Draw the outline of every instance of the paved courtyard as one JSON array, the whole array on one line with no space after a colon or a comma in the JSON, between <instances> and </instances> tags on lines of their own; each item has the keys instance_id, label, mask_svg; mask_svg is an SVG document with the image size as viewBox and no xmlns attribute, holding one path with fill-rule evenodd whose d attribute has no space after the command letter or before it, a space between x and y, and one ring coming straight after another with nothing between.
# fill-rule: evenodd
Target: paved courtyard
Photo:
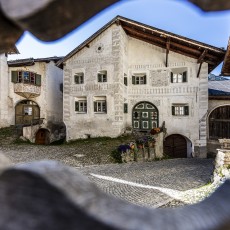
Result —
<instances>
[{"instance_id":1,"label":"paved courtyard","mask_svg":"<svg viewBox=\"0 0 230 230\"><path fill-rule=\"evenodd\" d=\"M78 169L95 183L105 192L138 205L150 207L159 207L173 200L177 200L189 190L203 186L209 182L213 171L213 160L207 159L171 159L167 160L151 162L125 164L111 165L89 166Z\"/></svg>"}]
</instances>

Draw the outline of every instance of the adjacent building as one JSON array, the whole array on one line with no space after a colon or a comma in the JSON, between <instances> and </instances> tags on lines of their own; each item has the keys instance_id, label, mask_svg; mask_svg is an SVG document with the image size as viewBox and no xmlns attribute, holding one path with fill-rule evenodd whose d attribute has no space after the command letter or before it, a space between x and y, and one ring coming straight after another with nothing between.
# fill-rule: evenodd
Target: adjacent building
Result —
<instances>
[{"instance_id":1,"label":"adjacent building","mask_svg":"<svg viewBox=\"0 0 230 230\"><path fill-rule=\"evenodd\" d=\"M173 157L206 157L207 149L207 128L208 100L208 74L224 60L225 50L184 37L143 24L123 17L117 16L88 39L58 62L58 66L63 68L63 81L64 85L63 104L63 120L66 126L66 137L67 141L75 139L102 136L115 137L123 133L133 131L147 132L155 127L159 127L164 121L167 131L164 146L164 152Z\"/></svg>"},{"instance_id":2,"label":"adjacent building","mask_svg":"<svg viewBox=\"0 0 230 230\"><path fill-rule=\"evenodd\" d=\"M62 70L55 65L58 60L60 60L60 57L56 57L33 59L33 58L10 61L7 62L7 57L1 54L1 75L0 79L1 95L0 99L1 105L0 116L0 127L4 127L14 125L17 127L18 133L33 142L40 144L46 144L65 137L65 127L62 121L62 97L63 99L62 90Z\"/></svg>"}]
</instances>

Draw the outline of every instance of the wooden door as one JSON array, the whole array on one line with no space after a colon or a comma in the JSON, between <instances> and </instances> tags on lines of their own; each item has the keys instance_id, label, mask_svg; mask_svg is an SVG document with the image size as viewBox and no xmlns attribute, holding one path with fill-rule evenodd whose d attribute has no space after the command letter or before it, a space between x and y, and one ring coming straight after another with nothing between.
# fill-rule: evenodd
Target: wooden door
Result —
<instances>
[{"instance_id":1,"label":"wooden door","mask_svg":"<svg viewBox=\"0 0 230 230\"><path fill-rule=\"evenodd\" d=\"M49 142L49 131L45 129L39 129L36 135L35 143L38 144L49 144L50 140Z\"/></svg>"},{"instance_id":2,"label":"wooden door","mask_svg":"<svg viewBox=\"0 0 230 230\"><path fill-rule=\"evenodd\" d=\"M143 131L149 131L153 128L158 127L158 111L156 107L152 104L147 102L141 102L134 107L133 112L133 119L132 117L133 123L133 128L134 130Z\"/></svg>"},{"instance_id":3,"label":"wooden door","mask_svg":"<svg viewBox=\"0 0 230 230\"><path fill-rule=\"evenodd\" d=\"M164 142L164 153L171 157L176 158L187 158L187 142L185 138L181 135L175 134L167 137Z\"/></svg>"}]
</instances>

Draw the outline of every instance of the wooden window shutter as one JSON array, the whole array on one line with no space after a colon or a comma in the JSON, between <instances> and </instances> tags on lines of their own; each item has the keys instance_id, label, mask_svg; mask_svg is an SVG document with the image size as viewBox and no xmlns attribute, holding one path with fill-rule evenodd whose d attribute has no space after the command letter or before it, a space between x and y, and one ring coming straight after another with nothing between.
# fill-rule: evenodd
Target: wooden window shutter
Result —
<instances>
[{"instance_id":1,"label":"wooden window shutter","mask_svg":"<svg viewBox=\"0 0 230 230\"><path fill-rule=\"evenodd\" d=\"M11 74L11 81L15 83L17 83L18 71L12 71Z\"/></svg>"},{"instance_id":2,"label":"wooden window shutter","mask_svg":"<svg viewBox=\"0 0 230 230\"><path fill-rule=\"evenodd\" d=\"M185 115L189 115L189 106L184 106L185 114Z\"/></svg>"},{"instance_id":3,"label":"wooden window shutter","mask_svg":"<svg viewBox=\"0 0 230 230\"><path fill-rule=\"evenodd\" d=\"M35 84L39 86L41 86L41 75L37 74L36 75L36 79Z\"/></svg>"},{"instance_id":4,"label":"wooden window shutter","mask_svg":"<svg viewBox=\"0 0 230 230\"><path fill-rule=\"evenodd\" d=\"M132 84L136 85L135 84L135 76L132 76Z\"/></svg>"},{"instance_id":5,"label":"wooden window shutter","mask_svg":"<svg viewBox=\"0 0 230 230\"><path fill-rule=\"evenodd\" d=\"M126 103L124 103L124 113L128 113L128 104Z\"/></svg>"},{"instance_id":6,"label":"wooden window shutter","mask_svg":"<svg viewBox=\"0 0 230 230\"><path fill-rule=\"evenodd\" d=\"M79 111L79 102L77 100L75 103L75 111Z\"/></svg>"},{"instance_id":7,"label":"wooden window shutter","mask_svg":"<svg viewBox=\"0 0 230 230\"><path fill-rule=\"evenodd\" d=\"M172 106L172 115L175 115L175 106Z\"/></svg>"},{"instance_id":8,"label":"wooden window shutter","mask_svg":"<svg viewBox=\"0 0 230 230\"><path fill-rule=\"evenodd\" d=\"M105 113L107 113L107 104L105 100L104 104L105 102Z\"/></svg>"},{"instance_id":9,"label":"wooden window shutter","mask_svg":"<svg viewBox=\"0 0 230 230\"><path fill-rule=\"evenodd\" d=\"M124 85L128 86L126 85L128 85L127 82L127 77L124 77Z\"/></svg>"},{"instance_id":10,"label":"wooden window shutter","mask_svg":"<svg viewBox=\"0 0 230 230\"><path fill-rule=\"evenodd\" d=\"M184 72L183 73L183 82L187 82L187 71L186 71Z\"/></svg>"},{"instance_id":11,"label":"wooden window shutter","mask_svg":"<svg viewBox=\"0 0 230 230\"><path fill-rule=\"evenodd\" d=\"M94 112L97 112L97 102L95 100L94 105Z\"/></svg>"},{"instance_id":12,"label":"wooden window shutter","mask_svg":"<svg viewBox=\"0 0 230 230\"><path fill-rule=\"evenodd\" d=\"M171 72L171 83L173 83L173 72Z\"/></svg>"},{"instance_id":13,"label":"wooden window shutter","mask_svg":"<svg viewBox=\"0 0 230 230\"><path fill-rule=\"evenodd\" d=\"M142 76L144 77L144 84L146 84L146 75Z\"/></svg>"}]
</instances>

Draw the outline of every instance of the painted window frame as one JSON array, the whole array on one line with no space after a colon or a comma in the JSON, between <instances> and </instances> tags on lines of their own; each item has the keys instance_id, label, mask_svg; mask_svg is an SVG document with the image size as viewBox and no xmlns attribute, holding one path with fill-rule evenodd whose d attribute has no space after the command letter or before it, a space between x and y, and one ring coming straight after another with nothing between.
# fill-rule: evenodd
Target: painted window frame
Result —
<instances>
[{"instance_id":1,"label":"painted window frame","mask_svg":"<svg viewBox=\"0 0 230 230\"><path fill-rule=\"evenodd\" d=\"M172 115L174 116L178 116L176 117L181 116L189 116L189 105L187 104L173 104L172 107Z\"/></svg>"}]
</instances>

